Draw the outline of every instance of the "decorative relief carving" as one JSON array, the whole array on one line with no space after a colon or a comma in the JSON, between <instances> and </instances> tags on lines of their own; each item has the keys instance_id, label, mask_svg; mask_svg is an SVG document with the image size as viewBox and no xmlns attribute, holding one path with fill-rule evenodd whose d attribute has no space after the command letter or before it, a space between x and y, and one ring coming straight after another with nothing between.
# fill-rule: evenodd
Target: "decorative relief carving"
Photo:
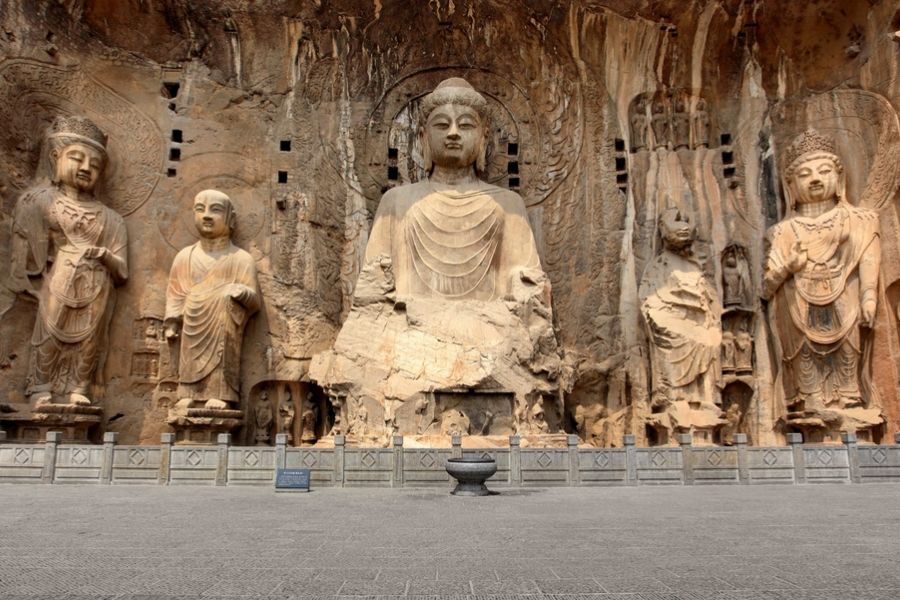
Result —
<instances>
[{"instance_id":1,"label":"decorative relief carving","mask_svg":"<svg viewBox=\"0 0 900 600\"><path fill-rule=\"evenodd\" d=\"M19 141L32 139L57 115L85 114L98 124L109 136L110 169L101 191L110 208L123 216L132 213L145 203L157 185L162 169L165 147L162 135L152 120L115 92L83 72L79 66L65 67L21 59L0 62L0 119L5 125L0 135L0 149L23 148ZM13 172L13 185L21 189L26 185L27 175L35 163L39 148L26 146L19 152L2 156ZM50 173L40 169L38 173L49 177Z\"/></svg>"}]
</instances>

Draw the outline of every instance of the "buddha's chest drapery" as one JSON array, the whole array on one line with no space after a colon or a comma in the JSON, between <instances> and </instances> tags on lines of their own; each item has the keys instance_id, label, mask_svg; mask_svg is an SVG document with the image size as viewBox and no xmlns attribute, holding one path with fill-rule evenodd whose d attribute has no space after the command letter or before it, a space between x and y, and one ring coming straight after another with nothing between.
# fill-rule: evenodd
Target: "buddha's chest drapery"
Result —
<instances>
[{"instance_id":1,"label":"buddha's chest drapery","mask_svg":"<svg viewBox=\"0 0 900 600\"><path fill-rule=\"evenodd\" d=\"M491 196L483 193L455 194L433 192L412 206L407 212L399 228L403 246L400 250L406 258L407 285L416 293L457 298L492 298L497 290L497 280L504 221L502 209Z\"/></svg>"}]
</instances>

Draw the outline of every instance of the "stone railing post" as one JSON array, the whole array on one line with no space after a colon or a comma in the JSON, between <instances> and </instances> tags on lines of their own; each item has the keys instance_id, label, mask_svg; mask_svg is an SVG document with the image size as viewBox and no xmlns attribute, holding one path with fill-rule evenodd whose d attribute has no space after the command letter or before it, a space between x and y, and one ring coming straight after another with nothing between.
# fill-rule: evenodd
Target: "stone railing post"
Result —
<instances>
[{"instance_id":1,"label":"stone railing post","mask_svg":"<svg viewBox=\"0 0 900 600\"><path fill-rule=\"evenodd\" d=\"M287 434L281 433L275 435L276 463L276 474L273 474L273 477L277 477L277 469L286 469L286 463L287 439Z\"/></svg>"},{"instance_id":2,"label":"stone railing post","mask_svg":"<svg viewBox=\"0 0 900 600\"><path fill-rule=\"evenodd\" d=\"M900 445L900 432L894 434L894 442L896 445Z\"/></svg>"},{"instance_id":3,"label":"stone railing post","mask_svg":"<svg viewBox=\"0 0 900 600\"><path fill-rule=\"evenodd\" d=\"M509 438L510 454L509 458L510 478L510 484L513 486L522 486L521 455L520 436L516 435L510 435Z\"/></svg>"},{"instance_id":4,"label":"stone railing post","mask_svg":"<svg viewBox=\"0 0 900 600\"><path fill-rule=\"evenodd\" d=\"M848 454L849 475L851 483L861 483L861 476L859 462L859 452L857 440L857 436L855 432L841 432L841 438Z\"/></svg>"},{"instance_id":5,"label":"stone railing post","mask_svg":"<svg viewBox=\"0 0 900 600\"><path fill-rule=\"evenodd\" d=\"M162 433L160 442L161 444L161 450L158 480L158 484L163 485L168 485L170 480L171 462L171 452L175 437L175 433Z\"/></svg>"},{"instance_id":6,"label":"stone railing post","mask_svg":"<svg viewBox=\"0 0 900 600\"><path fill-rule=\"evenodd\" d=\"M574 434L567 434L567 441L569 468L568 485L570 486L576 486L580 485L578 446L579 440L578 436Z\"/></svg>"},{"instance_id":7,"label":"stone railing post","mask_svg":"<svg viewBox=\"0 0 900 600\"><path fill-rule=\"evenodd\" d=\"M394 435L393 438L392 461L392 468L391 487L402 487L403 483L403 435Z\"/></svg>"},{"instance_id":8,"label":"stone railing post","mask_svg":"<svg viewBox=\"0 0 900 600\"><path fill-rule=\"evenodd\" d=\"M694 485L693 459L692 442L692 433L677 434L677 439L682 451L683 484L687 485Z\"/></svg>"},{"instance_id":9,"label":"stone railing post","mask_svg":"<svg viewBox=\"0 0 900 600\"><path fill-rule=\"evenodd\" d=\"M344 466L345 444L345 436L342 434L336 434L334 437L334 450L335 454L334 459L334 470L335 486L340 487L344 487Z\"/></svg>"},{"instance_id":10,"label":"stone railing post","mask_svg":"<svg viewBox=\"0 0 900 600\"><path fill-rule=\"evenodd\" d=\"M801 433L795 432L787 433L787 443L791 446L793 462L795 483L802 484L806 482L805 464L805 460L803 452L803 437Z\"/></svg>"},{"instance_id":11,"label":"stone railing post","mask_svg":"<svg viewBox=\"0 0 900 600\"><path fill-rule=\"evenodd\" d=\"M7 432L2 430L0 430L0 443L7 441Z\"/></svg>"},{"instance_id":12,"label":"stone railing post","mask_svg":"<svg viewBox=\"0 0 900 600\"><path fill-rule=\"evenodd\" d=\"M111 484L112 477L115 447L118 439L118 432L105 432L103 438L103 450L100 477L100 483L105 484Z\"/></svg>"},{"instance_id":13,"label":"stone railing post","mask_svg":"<svg viewBox=\"0 0 900 600\"><path fill-rule=\"evenodd\" d=\"M747 448L747 435L743 433L736 433L733 440L737 453L738 476L740 484L748 484L750 479L749 474L749 470Z\"/></svg>"},{"instance_id":14,"label":"stone railing post","mask_svg":"<svg viewBox=\"0 0 900 600\"><path fill-rule=\"evenodd\" d=\"M58 447L62 439L62 433L57 431L49 431L46 435L43 469L42 468L41 481L43 483L52 484L55 477L57 453Z\"/></svg>"},{"instance_id":15,"label":"stone railing post","mask_svg":"<svg viewBox=\"0 0 900 600\"><path fill-rule=\"evenodd\" d=\"M463 454L462 451L462 443L460 435L451 435L451 458L462 458Z\"/></svg>"},{"instance_id":16,"label":"stone railing post","mask_svg":"<svg viewBox=\"0 0 900 600\"><path fill-rule=\"evenodd\" d=\"M625 434L623 438L623 444L625 448L626 470L626 484L632 486L637 485L638 481L637 472L637 451L635 445L636 439L634 434Z\"/></svg>"},{"instance_id":17,"label":"stone railing post","mask_svg":"<svg viewBox=\"0 0 900 600\"><path fill-rule=\"evenodd\" d=\"M231 433L219 433L217 439L217 463L215 483L216 486L223 486L227 484L228 459L229 449L231 442Z\"/></svg>"}]
</instances>

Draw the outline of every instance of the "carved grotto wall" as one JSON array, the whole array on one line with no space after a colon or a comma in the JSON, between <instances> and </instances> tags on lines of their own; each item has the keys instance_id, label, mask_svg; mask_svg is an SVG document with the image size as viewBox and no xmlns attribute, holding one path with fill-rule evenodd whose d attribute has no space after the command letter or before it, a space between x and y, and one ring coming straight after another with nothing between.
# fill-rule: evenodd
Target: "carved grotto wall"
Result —
<instances>
[{"instance_id":1,"label":"carved grotto wall","mask_svg":"<svg viewBox=\"0 0 900 600\"><path fill-rule=\"evenodd\" d=\"M110 169L101 185L110 206L126 219L131 274L117 296L104 368L94 388L104 421L91 435L118 431L120 443L153 443L167 430L166 415L176 401L177 365L162 332L168 272L176 251L196 241L190 205L198 191L211 188L228 193L239 215L233 241L252 255L259 275L262 308L246 325L240 370L243 444L272 443L277 433L290 433L294 444L323 442L340 412L307 377L310 358L331 346L347 313L375 209L384 190L425 176L416 127L421 97L448 76L464 77L487 98L492 112L487 180L521 193L552 290L554 322L566 365L560 380L565 429L590 445L617 446L628 433L641 445L657 443L649 342L637 292L644 270L663 250L656 223L661 212L674 207L689 215L698 230L693 253L722 306L723 351L715 375L723 419L709 441L728 444L740 432L756 445L781 444L790 429L775 388L779 369L765 304L760 298L766 230L788 212L780 189L781 155L794 136L811 127L835 138L847 173L849 198L878 212L882 238L882 273L871 363L885 418L875 437L891 436L900 428L898 306L900 302L900 225L897 218L900 85L899 15L892 2L754 0L627 2L596 0L377 2L353 0L294 2L88 0L35 2L11 0L0 5L0 262L9 262L11 216L22 192L46 176L42 132L57 115L86 115L109 135ZM2 290L0 346L0 409L7 414L26 402L24 383L36 306L26 298Z\"/></svg>"}]
</instances>

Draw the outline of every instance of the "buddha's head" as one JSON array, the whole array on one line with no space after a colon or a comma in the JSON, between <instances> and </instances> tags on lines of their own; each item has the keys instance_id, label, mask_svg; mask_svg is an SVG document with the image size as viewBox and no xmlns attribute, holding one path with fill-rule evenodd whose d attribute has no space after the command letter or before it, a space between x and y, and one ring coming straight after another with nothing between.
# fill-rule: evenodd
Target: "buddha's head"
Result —
<instances>
[{"instance_id":1,"label":"buddha's head","mask_svg":"<svg viewBox=\"0 0 900 600\"><path fill-rule=\"evenodd\" d=\"M695 228L688 215L679 209L675 208L668 208L662 212L658 220L659 231L665 247L670 250L677 251L688 249L692 244L696 233Z\"/></svg>"},{"instance_id":2,"label":"buddha's head","mask_svg":"<svg viewBox=\"0 0 900 600\"><path fill-rule=\"evenodd\" d=\"M93 192L107 163L108 157L106 147L107 137L93 122L84 117L70 117L62 116L56 118L50 128L48 135L48 156L52 182L86 193Z\"/></svg>"},{"instance_id":3,"label":"buddha's head","mask_svg":"<svg viewBox=\"0 0 900 600\"><path fill-rule=\"evenodd\" d=\"M486 99L462 78L449 78L440 83L432 92L425 96L422 102L422 123L420 130L426 172L430 173L435 165L451 168L462 168L474 165L478 173L486 170L487 135L489 128L488 107Z\"/></svg>"},{"instance_id":4,"label":"buddha's head","mask_svg":"<svg viewBox=\"0 0 900 600\"><path fill-rule=\"evenodd\" d=\"M846 182L842 162L836 153L834 141L814 130L810 130L797 137L787 149L783 177L783 185L789 206L821 202L829 200L840 200L844 198Z\"/></svg>"},{"instance_id":5,"label":"buddha's head","mask_svg":"<svg viewBox=\"0 0 900 600\"><path fill-rule=\"evenodd\" d=\"M230 237L236 224L236 214L231 200L227 195L217 190L208 189L200 192L195 196L193 207L195 225L200 236L207 239L214 239Z\"/></svg>"}]
</instances>

